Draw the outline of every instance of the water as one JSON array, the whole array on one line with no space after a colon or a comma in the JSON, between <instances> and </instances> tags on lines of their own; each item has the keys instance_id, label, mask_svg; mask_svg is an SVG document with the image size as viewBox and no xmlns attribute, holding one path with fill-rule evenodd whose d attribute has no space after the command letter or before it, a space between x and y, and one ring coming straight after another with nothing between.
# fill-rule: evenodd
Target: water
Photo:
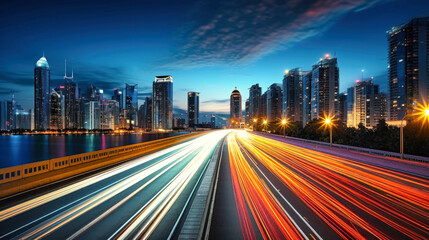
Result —
<instances>
[{"instance_id":1,"label":"water","mask_svg":"<svg viewBox=\"0 0 429 240\"><path fill-rule=\"evenodd\" d=\"M10 136L4 135L0 135L0 168L15 166L35 162L82 153L90 152L104 149L138 143L186 133L184 132L174 132L172 133L159 133L129 134L117 135L99 134L77 135L61 135L57 136L51 135L14 135Z\"/></svg>"}]
</instances>

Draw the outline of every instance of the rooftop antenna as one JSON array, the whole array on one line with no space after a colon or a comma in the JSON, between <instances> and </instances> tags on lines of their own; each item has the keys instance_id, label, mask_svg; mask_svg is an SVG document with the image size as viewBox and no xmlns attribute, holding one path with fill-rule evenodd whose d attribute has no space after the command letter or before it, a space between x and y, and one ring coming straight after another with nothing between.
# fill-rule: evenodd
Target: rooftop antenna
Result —
<instances>
[{"instance_id":1,"label":"rooftop antenna","mask_svg":"<svg viewBox=\"0 0 429 240\"><path fill-rule=\"evenodd\" d=\"M66 65L66 58L65 60L65 73L64 78L68 77L67 76L67 75L66 72L67 74Z\"/></svg>"}]
</instances>

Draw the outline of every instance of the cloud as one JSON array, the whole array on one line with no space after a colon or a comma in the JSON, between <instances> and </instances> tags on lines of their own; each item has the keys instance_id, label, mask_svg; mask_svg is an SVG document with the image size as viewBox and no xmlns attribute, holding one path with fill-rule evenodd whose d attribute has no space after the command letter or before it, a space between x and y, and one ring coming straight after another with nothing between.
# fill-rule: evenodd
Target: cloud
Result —
<instances>
[{"instance_id":1,"label":"cloud","mask_svg":"<svg viewBox=\"0 0 429 240\"><path fill-rule=\"evenodd\" d=\"M148 92L138 92L138 99L141 100L145 100L146 97L152 97L152 91Z\"/></svg>"},{"instance_id":2,"label":"cloud","mask_svg":"<svg viewBox=\"0 0 429 240\"><path fill-rule=\"evenodd\" d=\"M21 86L33 86L34 84L34 76L32 72L26 73L17 72L13 72L2 69L0 69L0 83L3 87L5 83L6 84L15 84Z\"/></svg>"},{"instance_id":3,"label":"cloud","mask_svg":"<svg viewBox=\"0 0 429 240\"><path fill-rule=\"evenodd\" d=\"M227 103L231 100L229 99L219 99L217 100L208 100L201 102L204 103Z\"/></svg>"},{"instance_id":4,"label":"cloud","mask_svg":"<svg viewBox=\"0 0 429 240\"><path fill-rule=\"evenodd\" d=\"M186 66L203 66L221 64L235 64L254 60L277 50L287 48L295 43L323 32L336 22L338 18L351 11L361 11L383 0L302 0L280 1L265 0L259 1L224 0L205 0L196 4L191 12L192 20L183 27L178 50L175 55L175 64Z\"/></svg>"}]
</instances>

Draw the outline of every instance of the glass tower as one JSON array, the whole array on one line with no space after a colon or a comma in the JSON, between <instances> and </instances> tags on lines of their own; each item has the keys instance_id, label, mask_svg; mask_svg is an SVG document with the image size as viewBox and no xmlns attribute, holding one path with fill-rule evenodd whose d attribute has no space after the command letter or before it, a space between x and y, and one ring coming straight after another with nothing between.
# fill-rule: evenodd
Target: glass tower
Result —
<instances>
[{"instance_id":1,"label":"glass tower","mask_svg":"<svg viewBox=\"0 0 429 240\"><path fill-rule=\"evenodd\" d=\"M49 129L50 113L50 73L49 64L44 56L38 60L35 67L34 72L34 109L35 113L34 116L35 130L43 131Z\"/></svg>"},{"instance_id":2,"label":"glass tower","mask_svg":"<svg viewBox=\"0 0 429 240\"><path fill-rule=\"evenodd\" d=\"M172 76L168 75L166 76L156 76L153 85L153 92L152 105L153 103L152 112L153 110L152 119L152 123L153 121L152 127L155 129L173 129L173 80Z\"/></svg>"}]
</instances>

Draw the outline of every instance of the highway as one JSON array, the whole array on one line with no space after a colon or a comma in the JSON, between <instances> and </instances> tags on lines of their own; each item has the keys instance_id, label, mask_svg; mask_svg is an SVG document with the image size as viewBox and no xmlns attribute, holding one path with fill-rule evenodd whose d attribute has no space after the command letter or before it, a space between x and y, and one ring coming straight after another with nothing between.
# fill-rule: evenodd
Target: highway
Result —
<instances>
[{"instance_id":1,"label":"highway","mask_svg":"<svg viewBox=\"0 0 429 240\"><path fill-rule=\"evenodd\" d=\"M429 164L407 162L392 158L376 157L349 151L324 148L304 147L266 135L253 134L246 131L235 131L228 135L221 164L210 232L210 239L425 239L429 238ZM408 174L414 171L420 174Z\"/></svg>"},{"instance_id":2,"label":"highway","mask_svg":"<svg viewBox=\"0 0 429 240\"><path fill-rule=\"evenodd\" d=\"M16 196L0 202L0 239L144 239L167 239L174 230L180 215L194 187L213 154L217 146L230 131L224 130L208 133L174 146L115 166L86 176L57 185L53 185L42 190Z\"/></svg>"}]
</instances>

